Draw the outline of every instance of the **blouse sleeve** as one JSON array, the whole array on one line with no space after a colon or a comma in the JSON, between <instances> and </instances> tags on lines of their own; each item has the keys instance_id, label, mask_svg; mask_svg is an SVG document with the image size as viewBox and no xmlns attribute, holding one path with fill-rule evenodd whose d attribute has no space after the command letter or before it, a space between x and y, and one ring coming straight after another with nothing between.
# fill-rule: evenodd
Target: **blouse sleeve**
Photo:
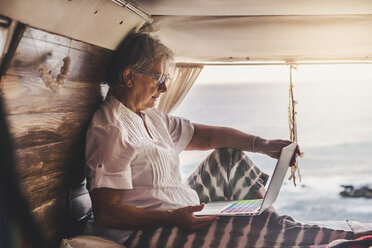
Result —
<instances>
[{"instance_id":1,"label":"blouse sleeve","mask_svg":"<svg viewBox=\"0 0 372 248\"><path fill-rule=\"evenodd\" d=\"M113 126L97 126L89 129L87 133L86 144L86 152L87 176L90 188L91 191L96 188L129 189L133 189L132 182L132 177L130 164L134 154L134 149L126 139L126 135L122 133L119 129Z\"/></svg>"},{"instance_id":2,"label":"blouse sleeve","mask_svg":"<svg viewBox=\"0 0 372 248\"><path fill-rule=\"evenodd\" d=\"M158 110L156 110L163 120L165 124L169 134L175 146L176 151L179 153L183 151L192 139L194 132L194 127L191 121L185 118L166 114Z\"/></svg>"}]
</instances>

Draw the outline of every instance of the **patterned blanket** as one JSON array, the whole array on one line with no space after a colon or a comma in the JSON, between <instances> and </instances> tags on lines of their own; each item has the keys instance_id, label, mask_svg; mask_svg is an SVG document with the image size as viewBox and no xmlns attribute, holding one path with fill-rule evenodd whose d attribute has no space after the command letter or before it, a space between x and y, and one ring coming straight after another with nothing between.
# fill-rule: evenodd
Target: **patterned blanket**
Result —
<instances>
[{"instance_id":1,"label":"patterned blanket","mask_svg":"<svg viewBox=\"0 0 372 248\"><path fill-rule=\"evenodd\" d=\"M294 221L291 217L278 215L273 208L269 208L259 216L249 217L222 217L204 230L190 234L176 227L166 227L149 230L141 230L134 232L124 244L127 247L186 247L214 247L258 247L316 247L322 244L327 244L333 240L340 239L352 239L354 235L351 231L338 230L321 227L317 225L310 225ZM202 202L224 200L247 199L259 196L267 180L268 176L262 172L253 163L243 152L230 149L217 149L191 174L187 181L189 185L197 191Z\"/></svg>"},{"instance_id":2,"label":"patterned blanket","mask_svg":"<svg viewBox=\"0 0 372 248\"><path fill-rule=\"evenodd\" d=\"M229 247L316 247L321 244L327 244L331 241L337 239L352 239L353 233L340 230L329 229L314 225L308 225L296 222L287 216L279 216L273 211L268 210L256 217L222 217L208 228L196 233L188 234L178 228L159 228L154 230L144 231L137 231L124 245L128 247L198 247L220 247L222 248Z\"/></svg>"}]
</instances>

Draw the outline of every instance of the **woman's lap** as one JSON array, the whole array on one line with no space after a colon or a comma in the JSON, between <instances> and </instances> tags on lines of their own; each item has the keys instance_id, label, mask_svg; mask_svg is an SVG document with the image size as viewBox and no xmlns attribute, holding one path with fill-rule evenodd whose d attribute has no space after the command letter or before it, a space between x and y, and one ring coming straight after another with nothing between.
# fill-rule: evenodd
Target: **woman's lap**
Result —
<instances>
[{"instance_id":1,"label":"woman's lap","mask_svg":"<svg viewBox=\"0 0 372 248\"><path fill-rule=\"evenodd\" d=\"M199 194L200 201L206 203L210 201L228 200L251 199L256 198L257 192L264 188L268 178L268 176L259 169L248 157L244 152L232 149L221 148L213 151L194 171L186 180L189 185Z\"/></svg>"},{"instance_id":2,"label":"woman's lap","mask_svg":"<svg viewBox=\"0 0 372 248\"><path fill-rule=\"evenodd\" d=\"M335 239L352 238L352 233L323 228L316 226L305 225L294 221L289 216L278 216L275 211L267 210L259 216L253 217L222 217L207 228L195 233L189 234L180 229L175 227L161 228L149 231L139 231L135 233L125 245L129 247L235 247L308 247L312 245L325 244Z\"/></svg>"},{"instance_id":3,"label":"woman's lap","mask_svg":"<svg viewBox=\"0 0 372 248\"><path fill-rule=\"evenodd\" d=\"M287 247L291 246L306 247L311 245L327 243L335 239L352 238L354 233L324 228L314 225L306 225L295 221L288 216L280 216L270 207L259 216L251 217L222 217L217 221L213 222L209 227L196 233L189 234L176 227L171 227L135 232L125 244L129 247L276 247ZM243 152L231 149L217 149L209 155L187 179L190 186L196 190L202 202L222 200L247 199L256 196L257 192L263 188L268 178L266 174L262 173Z\"/></svg>"}]
</instances>

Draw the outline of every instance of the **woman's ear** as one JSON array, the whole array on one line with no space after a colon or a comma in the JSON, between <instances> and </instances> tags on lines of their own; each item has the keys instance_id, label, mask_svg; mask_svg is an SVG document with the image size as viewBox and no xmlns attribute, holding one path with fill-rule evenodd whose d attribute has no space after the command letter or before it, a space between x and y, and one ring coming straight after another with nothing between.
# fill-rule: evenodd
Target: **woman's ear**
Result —
<instances>
[{"instance_id":1,"label":"woman's ear","mask_svg":"<svg viewBox=\"0 0 372 248\"><path fill-rule=\"evenodd\" d=\"M131 88L133 85L134 78L134 74L131 68L128 68L124 70L122 74L122 78L124 83L126 87Z\"/></svg>"}]
</instances>

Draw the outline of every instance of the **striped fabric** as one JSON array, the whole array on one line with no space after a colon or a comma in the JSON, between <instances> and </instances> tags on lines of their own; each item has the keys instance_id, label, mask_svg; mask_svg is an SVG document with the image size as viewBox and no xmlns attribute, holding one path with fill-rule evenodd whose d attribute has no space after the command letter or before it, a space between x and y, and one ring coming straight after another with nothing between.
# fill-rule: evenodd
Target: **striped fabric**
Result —
<instances>
[{"instance_id":1,"label":"striped fabric","mask_svg":"<svg viewBox=\"0 0 372 248\"><path fill-rule=\"evenodd\" d=\"M123 244L128 247L234 247L315 247L320 244L326 244L335 239L351 239L354 233L345 231L325 228L315 225L309 225L296 222L288 216L280 216L271 207L259 216L251 217L221 217L204 230L189 234L178 228L167 227L150 230L138 230ZM222 200L231 200L253 198L264 185L268 179L267 175L261 172L243 152L230 149L217 149L207 157L189 177L187 181L191 187L196 190L202 202Z\"/></svg>"},{"instance_id":2,"label":"striped fabric","mask_svg":"<svg viewBox=\"0 0 372 248\"><path fill-rule=\"evenodd\" d=\"M251 199L256 197L257 191L264 187L268 179L268 175L260 171L260 169L256 166L253 163L244 152L236 150L222 148L224 149L217 149L208 156L187 179L188 184L198 193L201 202L206 203L212 201L247 199Z\"/></svg>"}]
</instances>

